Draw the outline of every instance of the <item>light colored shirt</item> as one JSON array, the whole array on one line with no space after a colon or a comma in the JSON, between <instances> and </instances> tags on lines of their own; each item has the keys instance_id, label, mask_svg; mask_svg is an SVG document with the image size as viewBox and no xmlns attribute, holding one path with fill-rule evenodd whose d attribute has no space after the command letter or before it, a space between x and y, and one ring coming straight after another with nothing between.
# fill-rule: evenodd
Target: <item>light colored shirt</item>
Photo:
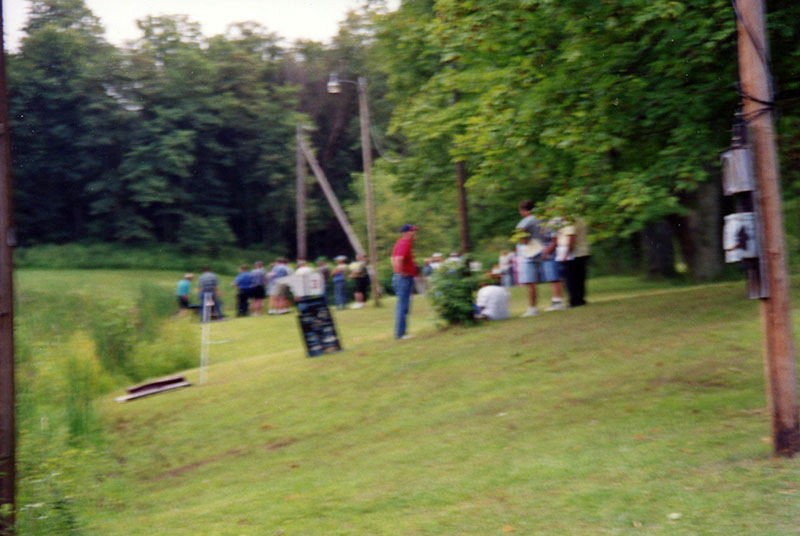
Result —
<instances>
[{"instance_id":1,"label":"light colored shirt","mask_svg":"<svg viewBox=\"0 0 800 536\"><path fill-rule=\"evenodd\" d=\"M480 314L484 315L491 320L498 320L510 318L510 293L503 288L497 285L488 285L480 288L477 295L476 304L480 309Z\"/></svg>"}]
</instances>

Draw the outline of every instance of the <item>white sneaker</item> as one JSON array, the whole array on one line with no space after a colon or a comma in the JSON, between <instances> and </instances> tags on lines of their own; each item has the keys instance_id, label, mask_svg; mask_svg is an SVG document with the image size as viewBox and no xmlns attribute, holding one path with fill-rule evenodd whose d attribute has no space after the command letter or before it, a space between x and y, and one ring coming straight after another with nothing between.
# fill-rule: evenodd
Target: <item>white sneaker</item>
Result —
<instances>
[{"instance_id":1,"label":"white sneaker","mask_svg":"<svg viewBox=\"0 0 800 536\"><path fill-rule=\"evenodd\" d=\"M553 301L551 305L547 308L544 310L547 312L562 310L566 309L567 307L563 301Z\"/></svg>"},{"instance_id":2,"label":"white sneaker","mask_svg":"<svg viewBox=\"0 0 800 536\"><path fill-rule=\"evenodd\" d=\"M523 318L532 317L538 315L538 308L534 306L535 307L529 307L527 311L520 316Z\"/></svg>"},{"instance_id":3,"label":"white sneaker","mask_svg":"<svg viewBox=\"0 0 800 536\"><path fill-rule=\"evenodd\" d=\"M365 303L361 302L355 302L357 303L353 303L350 307L350 309L359 309L363 307Z\"/></svg>"}]
</instances>

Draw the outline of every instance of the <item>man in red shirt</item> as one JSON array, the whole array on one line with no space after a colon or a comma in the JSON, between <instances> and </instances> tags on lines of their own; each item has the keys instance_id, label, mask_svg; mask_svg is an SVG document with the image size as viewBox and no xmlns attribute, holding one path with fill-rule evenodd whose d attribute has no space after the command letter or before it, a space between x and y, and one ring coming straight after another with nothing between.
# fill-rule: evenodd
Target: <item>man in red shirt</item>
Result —
<instances>
[{"instance_id":1,"label":"man in red shirt","mask_svg":"<svg viewBox=\"0 0 800 536\"><path fill-rule=\"evenodd\" d=\"M394 273L393 280L393 286L397 299L395 313L395 325L394 334L396 339L402 339L410 337L406 334L407 323L406 318L410 309L410 303L414 282L414 278L418 272L413 255L413 241L418 227L410 224L404 224L401 229L401 236L397 241L392 251L391 260Z\"/></svg>"}]
</instances>

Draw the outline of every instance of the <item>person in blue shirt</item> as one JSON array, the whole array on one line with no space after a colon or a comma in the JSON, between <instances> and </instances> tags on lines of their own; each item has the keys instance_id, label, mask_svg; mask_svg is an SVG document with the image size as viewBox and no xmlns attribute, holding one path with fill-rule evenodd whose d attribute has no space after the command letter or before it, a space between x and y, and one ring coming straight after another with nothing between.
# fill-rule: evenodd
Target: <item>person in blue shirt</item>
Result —
<instances>
[{"instance_id":1,"label":"person in blue shirt","mask_svg":"<svg viewBox=\"0 0 800 536\"><path fill-rule=\"evenodd\" d=\"M268 275L268 292L270 300L268 314L282 314L287 313L291 310L288 298L282 294L282 285L278 283L278 279L292 274L291 270L288 265L288 260L281 256L272 267Z\"/></svg>"},{"instance_id":2,"label":"person in blue shirt","mask_svg":"<svg viewBox=\"0 0 800 536\"><path fill-rule=\"evenodd\" d=\"M192 308L189 299L191 291L191 282L194 277L192 273L188 273L178 282L176 289L176 297L179 309L177 315L180 317L185 316L188 310Z\"/></svg>"},{"instance_id":3,"label":"person in blue shirt","mask_svg":"<svg viewBox=\"0 0 800 536\"><path fill-rule=\"evenodd\" d=\"M253 286L253 277L249 270L249 266L245 264L240 266L239 274L235 277L232 284L237 288L237 303L238 307L237 314L238 317L243 317L248 315L249 301L251 290Z\"/></svg>"}]
</instances>

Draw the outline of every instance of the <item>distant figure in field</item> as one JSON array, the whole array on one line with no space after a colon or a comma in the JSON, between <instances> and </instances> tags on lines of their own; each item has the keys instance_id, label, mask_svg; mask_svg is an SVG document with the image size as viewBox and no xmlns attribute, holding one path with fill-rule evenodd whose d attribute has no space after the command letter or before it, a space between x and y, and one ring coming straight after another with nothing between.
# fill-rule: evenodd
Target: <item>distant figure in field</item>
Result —
<instances>
[{"instance_id":1,"label":"distant figure in field","mask_svg":"<svg viewBox=\"0 0 800 536\"><path fill-rule=\"evenodd\" d=\"M571 308L586 305L585 297L586 289L587 268L590 257L590 248L588 238L588 229L584 221L580 218L575 218L559 229L557 257L561 260Z\"/></svg>"},{"instance_id":2,"label":"distant figure in field","mask_svg":"<svg viewBox=\"0 0 800 536\"><path fill-rule=\"evenodd\" d=\"M510 295L508 291L499 285L501 274L493 274L489 273L481 280L481 287L477 293L476 304L476 313L474 317L491 320L500 320L510 318Z\"/></svg>"},{"instance_id":3,"label":"distant figure in field","mask_svg":"<svg viewBox=\"0 0 800 536\"><path fill-rule=\"evenodd\" d=\"M335 258L336 265L335 266L331 273L334 291L334 302L337 309L341 310L345 308L347 301L346 288L347 266L346 262L347 258L341 255Z\"/></svg>"},{"instance_id":4,"label":"distant figure in field","mask_svg":"<svg viewBox=\"0 0 800 536\"><path fill-rule=\"evenodd\" d=\"M194 277L192 273L187 273L178 283L176 287L176 297L178 304L178 308L177 316L182 317L186 315L188 310L192 308L190 303L191 283Z\"/></svg>"},{"instance_id":5,"label":"distant figure in field","mask_svg":"<svg viewBox=\"0 0 800 536\"><path fill-rule=\"evenodd\" d=\"M432 259L430 258L423 259L423 264L420 273L415 280L416 290L418 294L422 295L426 294L429 287L429 279L433 272L431 265Z\"/></svg>"},{"instance_id":6,"label":"distant figure in field","mask_svg":"<svg viewBox=\"0 0 800 536\"><path fill-rule=\"evenodd\" d=\"M204 311L206 306L210 303L212 308L212 316L219 320L225 319L222 310L222 302L218 291L219 281L216 275L207 266L202 268L202 272L197 280L200 302L200 306Z\"/></svg>"},{"instance_id":7,"label":"distant figure in field","mask_svg":"<svg viewBox=\"0 0 800 536\"><path fill-rule=\"evenodd\" d=\"M513 252L507 251L501 251L498 261L499 261L499 268L501 272L501 281L503 288L509 288L514 286L513 269Z\"/></svg>"},{"instance_id":8,"label":"distant figure in field","mask_svg":"<svg viewBox=\"0 0 800 536\"><path fill-rule=\"evenodd\" d=\"M522 317L529 317L538 315L536 285L540 283L558 281L557 265L551 255L543 255L546 245L551 245L552 239L543 227L542 222L535 217L532 212L534 202L530 200L523 200L518 207L518 211L522 218L515 228L524 235L517 244L517 255L520 262L519 271L519 282L527 287L528 295L528 308Z\"/></svg>"},{"instance_id":9,"label":"distant figure in field","mask_svg":"<svg viewBox=\"0 0 800 536\"><path fill-rule=\"evenodd\" d=\"M250 308L250 314L254 316L259 316L263 314L264 304L264 300L266 296L267 273L261 260L254 263L254 268L251 272L252 282Z\"/></svg>"},{"instance_id":10,"label":"distant figure in field","mask_svg":"<svg viewBox=\"0 0 800 536\"><path fill-rule=\"evenodd\" d=\"M268 282L270 285L270 302L268 314L283 314L289 312L290 308L290 304L285 292L284 285L277 283L277 280L286 276L291 275L291 270L288 265L287 258L280 257L273 266L268 275Z\"/></svg>"},{"instance_id":11,"label":"distant figure in field","mask_svg":"<svg viewBox=\"0 0 800 536\"><path fill-rule=\"evenodd\" d=\"M362 254L357 254L355 261L349 265L349 276L354 282L354 293L355 303L352 304L351 309L356 309L361 308L365 305L367 289L369 288L369 275L367 269L366 257Z\"/></svg>"},{"instance_id":12,"label":"distant figure in field","mask_svg":"<svg viewBox=\"0 0 800 536\"><path fill-rule=\"evenodd\" d=\"M552 262L555 266L556 279L551 281L552 287L552 300L551 305L544 311L548 312L566 309L563 299L563 289L562 280L564 276L562 272L560 264L557 259L557 249L558 245L557 236L558 231L564 224L563 220L557 217L550 220L544 228L546 243L542 253L543 260Z\"/></svg>"},{"instance_id":13,"label":"distant figure in field","mask_svg":"<svg viewBox=\"0 0 800 536\"><path fill-rule=\"evenodd\" d=\"M443 264L443 254L435 251L432 255L430 265L432 272L436 272Z\"/></svg>"},{"instance_id":14,"label":"distant figure in field","mask_svg":"<svg viewBox=\"0 0 800 536\"><path fill-rule=\"evenodd\" d=\"M325 257L317 258L316 265L317 263L317 271L322 277L322 281L323 285L322 294L325 298L327 305L328 301L328 293L330 285L331 270L327 263Z\"/></svg>"},{"instance_id":15,"label":"distant figure in field","mask_svg":"<svg viewBox=\"0 0 800 536\"><path fill-rule=\"evenodd\" d=\"M239 267L239 272L231 284L237 289L237 317L244 317L248 315L249 309L249 300L253 283L253 278L249 270L248 264L244 264Z\"/></svg>"},{"instance_id":16,"label":"distant figure in field","mask_svg":"<svg viewBox=\"0 0 800 536\"><path fill-rule=\"evenodd\" d=\"M418 227L410 224L404 224L401 229L401 236L395 243L391 256L393 271L393 286L397 298L395 312L395 322L394 335L396 339L404 339L410 336L406 334L407 328L407 319L410 309L411 296L415 277L418 273L413 254L413 243Z\"/></svg>"}]
</instances>

